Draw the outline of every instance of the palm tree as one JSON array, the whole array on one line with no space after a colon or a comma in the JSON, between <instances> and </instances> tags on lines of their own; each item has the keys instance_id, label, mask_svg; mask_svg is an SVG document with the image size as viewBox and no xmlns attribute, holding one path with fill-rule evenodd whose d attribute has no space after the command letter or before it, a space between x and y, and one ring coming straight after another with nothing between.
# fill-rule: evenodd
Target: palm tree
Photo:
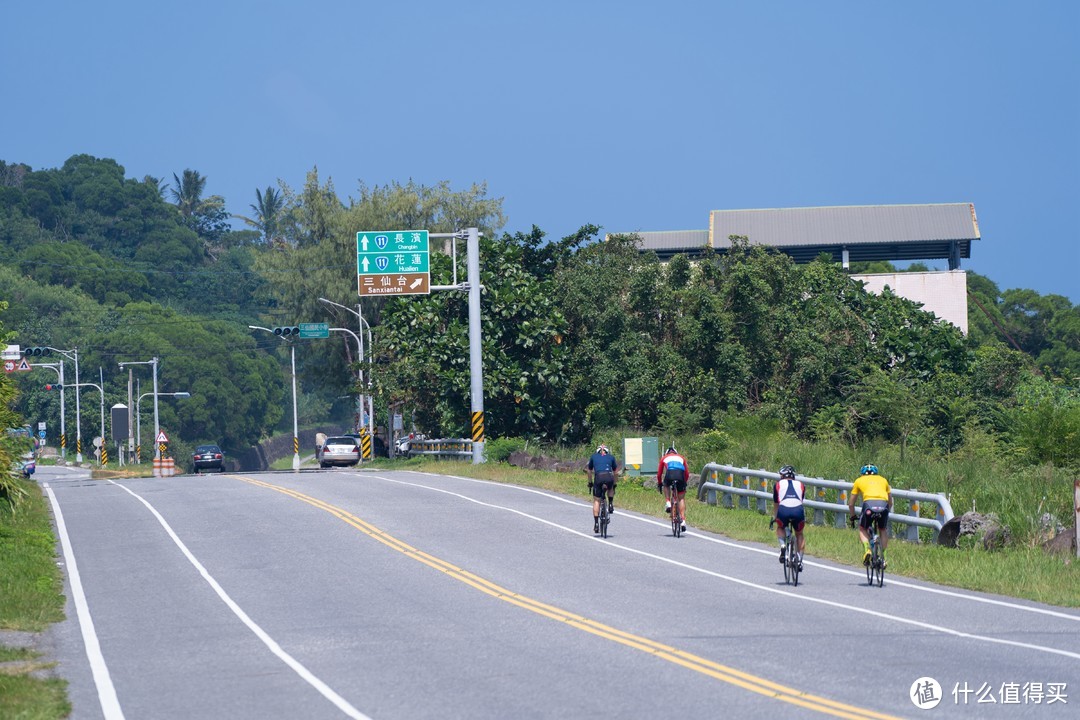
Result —
<instances>
[{"instance_id":1,"label":"palm tree","mask_svg":"<svg viewBox=\"0 0 1080 720\"><path fill-rule=\"evenodd\" d=\"M202 197L207 179L195 170L185 169L182 174L182 178L173 173L175 183L175 187L171 189L172 196L181 214L187 218L198 213L203 202Z\"/></svg>"},{"instance_id":2,"label":"palm tree","mask_svg":"<svg viewBox=\"0 0 1080 720\"><path fill-rule=\"evenodd\" d=\"M263 235L264 242L269 244L279 233L285 203L283 195L273 188L268 186L265 194L256 188L257 203L249 205L254 213L254 219L239 215L235 215L250 226L260 231Z\"/></svg>"}]
</instances>

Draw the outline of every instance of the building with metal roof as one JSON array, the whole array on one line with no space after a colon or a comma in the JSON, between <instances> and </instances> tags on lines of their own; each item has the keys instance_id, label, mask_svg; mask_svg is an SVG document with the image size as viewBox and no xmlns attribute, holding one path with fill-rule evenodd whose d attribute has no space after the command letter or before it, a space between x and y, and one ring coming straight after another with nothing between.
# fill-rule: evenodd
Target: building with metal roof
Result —
<instances>
[{"instance_id":1,"label":"building with metal roof","mask_svg":"<svg viewBox=\"0 0 1080 720\"><path fill-rule=\"evenodd\" d=\"M807 263L826 253L847 269L850 262L875 261L948 260L950 272L896 273L853 275L869 292L881 292L885 287L902 296L923 304L924 308L967 332L966 274L959 271L961 259L970 258L973 242L981 238L973 203L946 203L941 204L853 206L732 210L715 210L710 213L708 230L636 232L640 250L654 252L664 260L679 254L697 258L709 247L721 255L732 247L731 236L746 237L749 243L767 246L789 255L798 263Z\"/></svg>"},{"instance_id":2,"label":"building with metal roof","mask_svg":"<svg viewBox=\"0 0 1080 720\"><path fill-rule=\"evenodd\" d=\"M959 269L961 258L970 258L972 242L981 238L974 207L971 203L938 204L853 206L732 210L715 210L710 213L708 230L638 232L641 250L656 252L663 260L677 254L699 255L706 246L722 253L731 248L731 236L746 237L750 243L768 246L790 255L796 262L809 262L825 252L846 267L853 261L897 261L947 259L951 270Z\"/></svg>"}]
</instances>

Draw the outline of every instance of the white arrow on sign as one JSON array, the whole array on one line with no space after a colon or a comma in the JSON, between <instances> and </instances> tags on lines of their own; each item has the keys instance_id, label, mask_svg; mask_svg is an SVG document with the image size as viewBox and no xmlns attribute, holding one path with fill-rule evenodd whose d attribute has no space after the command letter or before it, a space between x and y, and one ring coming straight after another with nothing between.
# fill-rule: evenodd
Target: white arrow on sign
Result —
<instances>
[{"instance_id":1,"label":"white arrow on sign","mask_svg":"<svg viewBox=\"0 0 1080 720\"><path fill-rule=\"evenodd\" d=\"M366 252L368 248L368 238L365 234L361 239L361 247L362 251Z\"/></svg>"},{"instance_id":2,"label":"white arrow on sign","mask_svg":"<svg viewBox=\"0 0 1080 720\"><path fill-rule=\"evenodd\" d=\"M369 261L367 257L366 256L362 259L362 263L363 271L367 272L369 268Z\"/></svg>"}]
</instances>

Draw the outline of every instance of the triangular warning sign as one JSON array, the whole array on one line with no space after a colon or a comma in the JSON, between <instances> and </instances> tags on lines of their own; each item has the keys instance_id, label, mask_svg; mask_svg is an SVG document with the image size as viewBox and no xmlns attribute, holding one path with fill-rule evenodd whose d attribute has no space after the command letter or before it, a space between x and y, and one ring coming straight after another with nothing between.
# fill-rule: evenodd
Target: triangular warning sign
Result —
<instances>
[{"instance_id":1,"label":"triangular warning sign","mask_svg":"<svg viewBox=\"0 0 1080 720\"><path fill-rule=\"evenodd\" d=\"M17 367L17 371L31 371L32 369L31 365L27 362L25 358L22 358L19 363Z\"/></svg>"},{"instance_id":2,"label":"triangular warning sign","mask_svg":"<svg viewBox=\"0 0 1080 720\"><path fill-rule=\"evenodd\" d=\"M156 439L156 443L168 443L169 441L164 431L160 431Z\"/></svg>"}]
</instances>

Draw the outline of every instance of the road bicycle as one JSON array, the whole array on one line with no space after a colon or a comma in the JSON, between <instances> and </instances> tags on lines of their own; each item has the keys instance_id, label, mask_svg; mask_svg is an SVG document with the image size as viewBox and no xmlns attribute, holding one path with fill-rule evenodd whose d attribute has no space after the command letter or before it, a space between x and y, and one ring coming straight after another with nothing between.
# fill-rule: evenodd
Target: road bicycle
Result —
<instances>
[{"instance_id":1,"label":"road bicycle","mask_svg":"<svg viewBox=\"0 0 1080 720\"><path fill-rule=\"evenodd\" d=\"M678 538L681 536L684 519L680 513L680 504L678 500L678 494L674 482L671 486L671 517L673 533L673 537Z\"/></svg>"},{"instance_id":2,"label":"road bicycle","mask_svg":"<svg viewBox=\"0 0 1080 720\"><path fill-rule=\"evenodd\" d=\"M783 548L784 558L783 568L786 583L797 587L801 566L801 559L798 554L798 545L796 536L792 528L791 523L784 523L784 543ZM777 519L770 520L770 528L774 527Z\"/></svg>"},{"instance_id":3,"label":"road bicycle","mask_svg":"<svg viewBox=\"0 0 1080 720\"><path fill-rule=\"evenodd\" d=\"M885 565L878 527L879 513L872 513L869 522L870 561L865 566L868 584L872 586L876 583L879 588L883 586ZM858 518L854 517L850 520L851 527L855 527Z\"/></svg>"},{"instance_id":4,"label":"road bicycle","mask_svg":"<svg viewBox=\"0 0 1080 720\"><path fill-rule=\"evenodd\" d=\"M610 519L608 508L608 499L607 494L609 485L605 483L601 486L600 507L598 522L601 538L608 538L608 526Z\"/></svg>"}]
</instances>

